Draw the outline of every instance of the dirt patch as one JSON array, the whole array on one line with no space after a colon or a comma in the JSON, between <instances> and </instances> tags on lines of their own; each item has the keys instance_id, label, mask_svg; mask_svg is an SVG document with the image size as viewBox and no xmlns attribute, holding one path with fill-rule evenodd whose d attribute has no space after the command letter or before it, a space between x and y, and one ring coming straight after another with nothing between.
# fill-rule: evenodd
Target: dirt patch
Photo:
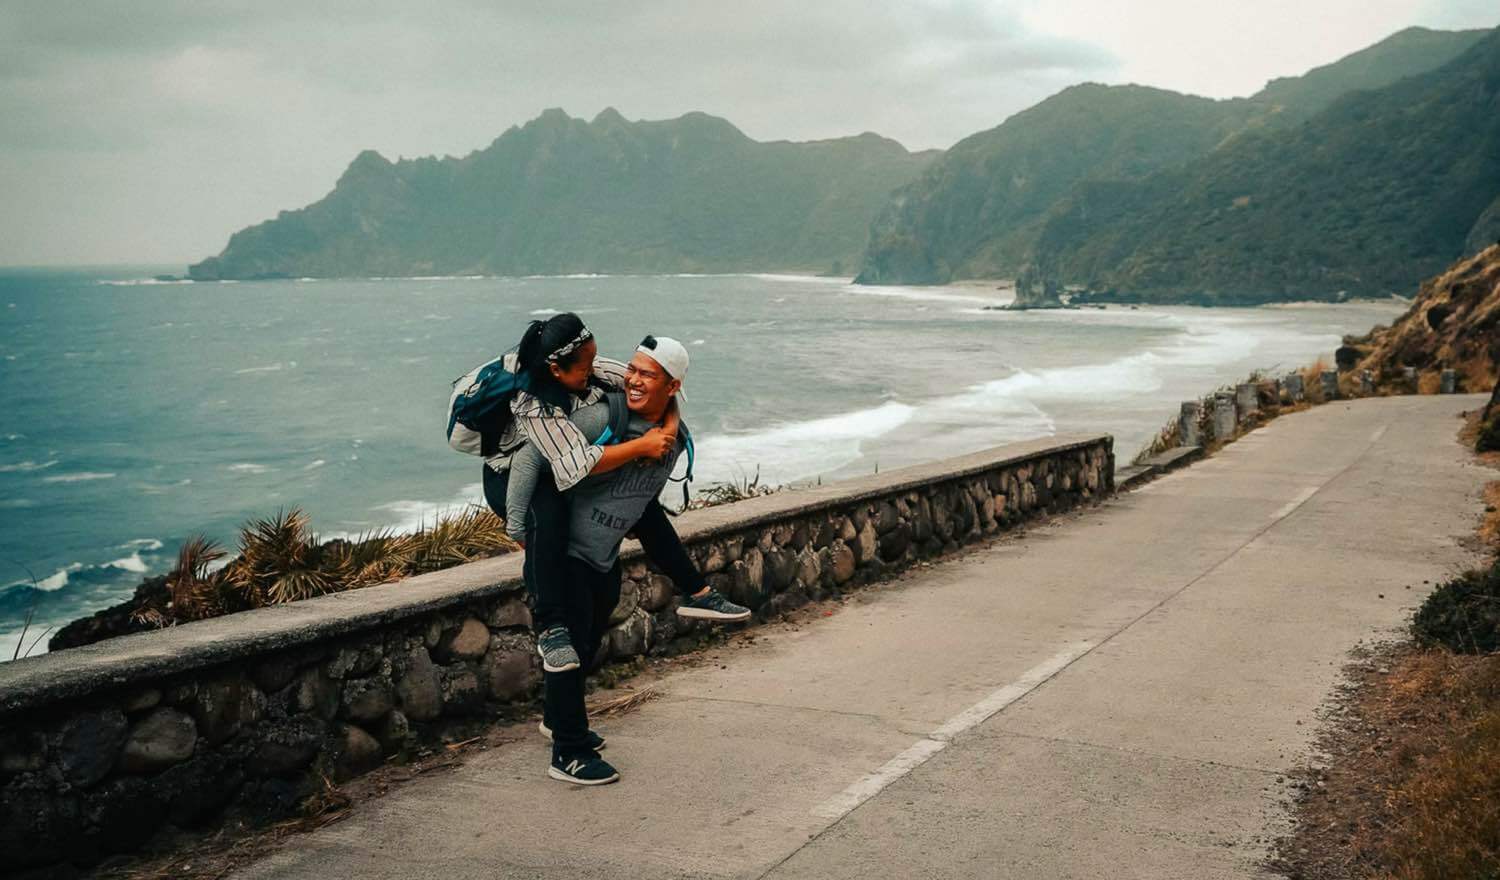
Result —
<instances>
[{"instance_id":1,"label":"dirt patch","mask_svg":"<svg viewBox=\"0 0 1500 880\"><path fill-rule=\"evenodd\" d=\"M1432 878L1495 877L1500 870L1500 654L1465 656L1399 643L1367 651L1345 669L1346 685L1324 712L1324 729L1317 742L1318 764L1293 775L1295 831L1278 843L1269 867L1281 875L1302 880L1344 880L1348 878Z\"/></svg>"}]
</instances>

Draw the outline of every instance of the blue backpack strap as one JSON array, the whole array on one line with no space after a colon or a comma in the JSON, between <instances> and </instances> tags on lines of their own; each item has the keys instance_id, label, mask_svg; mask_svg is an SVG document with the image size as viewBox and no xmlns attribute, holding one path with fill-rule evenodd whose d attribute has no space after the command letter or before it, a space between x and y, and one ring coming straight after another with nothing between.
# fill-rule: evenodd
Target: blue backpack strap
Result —
<instances>
[{"instance_id":1,"label":"blue backpack strap","mask_svg":"<svg viewBox=\"0 0 1500 880\"><path fill-rule=\"evenodd\" d=\"M609 410L608 422L605 428L595 440L593 445L602 446L610 445L621 442L625 438L628 427L630 416L624 393L617 391L606 392L605 397Z\"/></svg>"}]
</instances>

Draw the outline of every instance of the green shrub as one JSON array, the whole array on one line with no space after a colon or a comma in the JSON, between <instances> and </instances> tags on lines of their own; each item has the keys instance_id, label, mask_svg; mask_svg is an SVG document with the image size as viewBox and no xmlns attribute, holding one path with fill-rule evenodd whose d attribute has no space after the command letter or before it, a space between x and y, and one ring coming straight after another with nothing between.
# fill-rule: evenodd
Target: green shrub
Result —
<instances>
[{"instance_id":1,"label":"green shrub","mask_svg":"<svg viewBox=\"0 0 1500 880\"><path fill-rule=\"evenodd\" d=\"M1412 622L1412 633L1418 641L1429 646L1442 646L1459 653L1481 654L1500 650L1500 559L1486 569L1472 570L1440 585L1418 609Z\"/></svg>"}]
</instances>

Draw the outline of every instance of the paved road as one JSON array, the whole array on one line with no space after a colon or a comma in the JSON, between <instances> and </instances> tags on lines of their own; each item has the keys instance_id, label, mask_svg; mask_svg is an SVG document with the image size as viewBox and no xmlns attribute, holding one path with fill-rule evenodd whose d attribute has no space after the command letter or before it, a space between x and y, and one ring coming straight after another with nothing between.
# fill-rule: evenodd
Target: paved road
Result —
<instances>
[{"instance_id":1,"label":"paved road","mask_svg":"<svg viewBox=\"0 0 1500 880\"><path fill-rule=\"evenodd\" d=\"M1256 876L1266 836L1281 827L1279 775L1306 753L1318 706L1334 685L1349 647L1398 625L1426 587L1472 557L1457 544L1477 524L1479 487L1495 474L1472 465L1455 440L1457 413L1479 397L1423 397L1336 404L1279 420L1204 462L1092 510L865 592L836 615L796 629L771 627L754 645L724 654L725 662L670 673L657 684L667 696L602 727L624 780L604 789L579 790L545 778L546 746L535 739L481 753L455 772L415 781L318 833L298 837L238 878L555 877L643 878L1094 877L1207 878Z\"/></svg>"}]
</instances>

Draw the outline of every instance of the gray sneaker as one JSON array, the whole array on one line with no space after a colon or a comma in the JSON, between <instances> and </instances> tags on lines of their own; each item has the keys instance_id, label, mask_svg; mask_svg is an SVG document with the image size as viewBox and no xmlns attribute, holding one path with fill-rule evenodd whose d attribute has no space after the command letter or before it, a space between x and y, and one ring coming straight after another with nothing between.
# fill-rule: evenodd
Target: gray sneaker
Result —
<instances>
[{"instance_id":1,"label":"gray sneaker","mask_svg":"<svg viewBox=\"0 0 1500 880\"><path fill-rule=\"evenodd\" d=\"M735 622L749 619L752 613L750 609L731 602L716 590L711 589L705 594L695 598L688 596L676 611L679 616L692 619L701 619L720 622Z\"/></svg>"},{"instance_id":2,"label":"gray sneaker","mask_svg":"<svg viewBox=\"0 0 1500 880\"><path fill-rule=\"evenodd\" d=\"M537 640L537 650L542 658L544 671L557 673L578 669L581 664L566 627L555 625L540 633Z\"/></svg>"}]
</instances>

